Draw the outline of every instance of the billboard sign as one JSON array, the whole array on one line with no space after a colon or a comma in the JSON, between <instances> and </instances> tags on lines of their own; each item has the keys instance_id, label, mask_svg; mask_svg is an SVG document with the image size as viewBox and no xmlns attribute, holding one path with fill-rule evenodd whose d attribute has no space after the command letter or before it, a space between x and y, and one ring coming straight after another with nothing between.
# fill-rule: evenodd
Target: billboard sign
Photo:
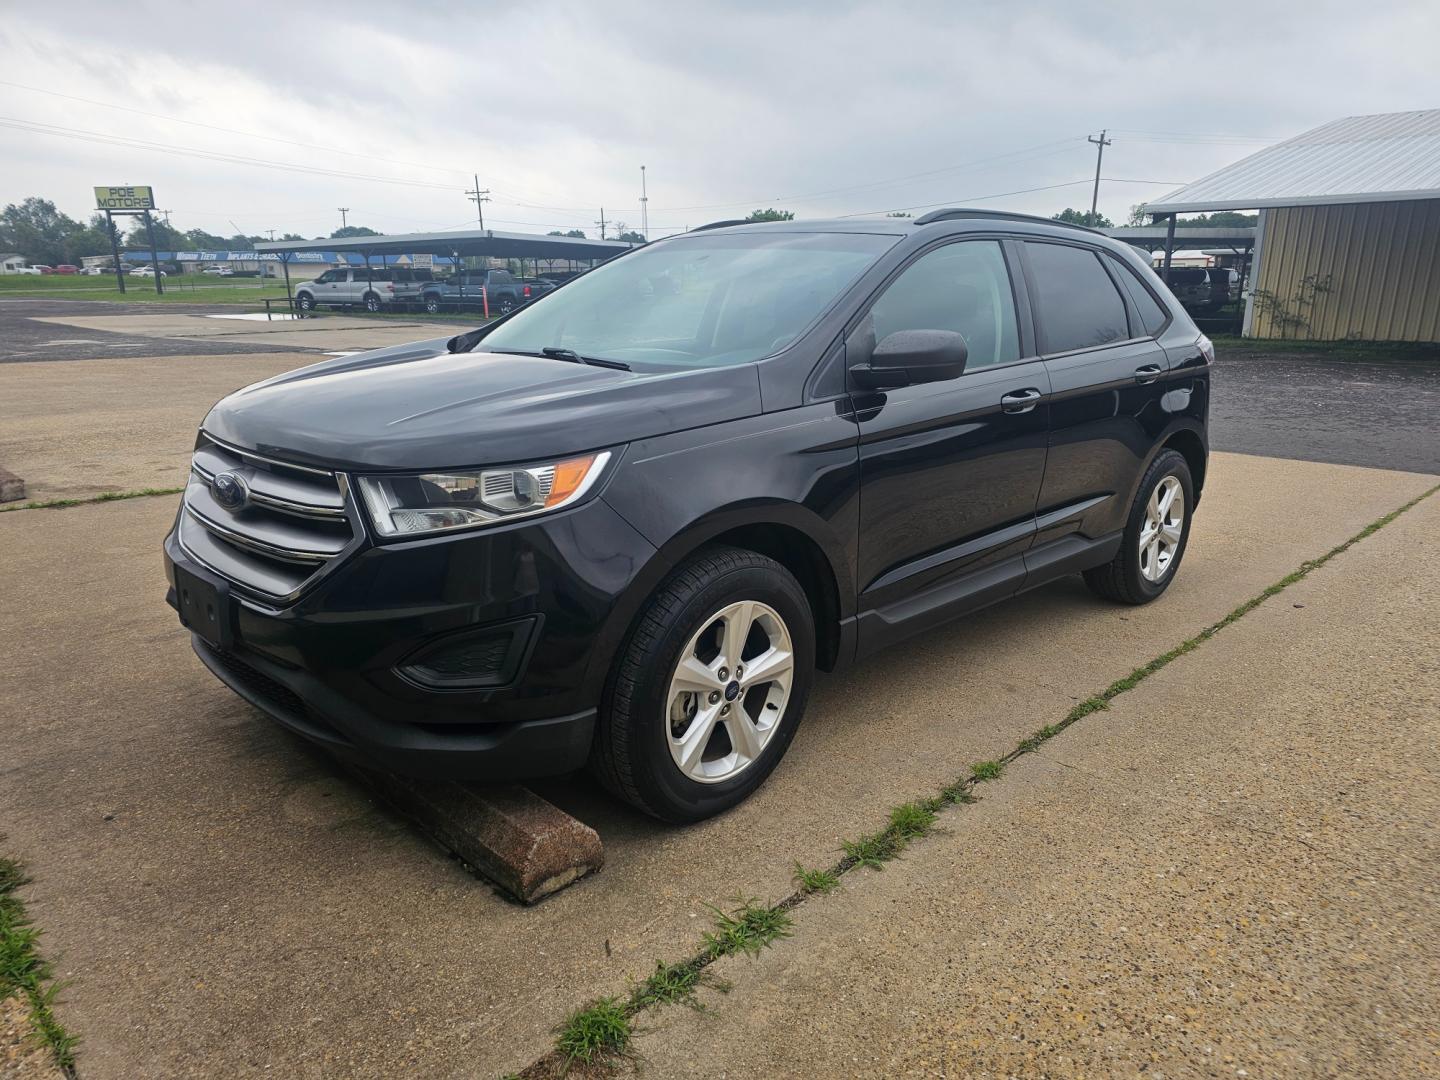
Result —
<instances>
[{"instance_id":1,"label":"billboard sign","mask_svg":"<svg viewBox=\"0 0 1440 1080\"><path fill-rule=\"evenodd\" d=\"M109 211L142 211L155 209L153 190L150 186L120 186L102 187L98 186L94 188L97 209Z\"/></svg>"}]
</instances>

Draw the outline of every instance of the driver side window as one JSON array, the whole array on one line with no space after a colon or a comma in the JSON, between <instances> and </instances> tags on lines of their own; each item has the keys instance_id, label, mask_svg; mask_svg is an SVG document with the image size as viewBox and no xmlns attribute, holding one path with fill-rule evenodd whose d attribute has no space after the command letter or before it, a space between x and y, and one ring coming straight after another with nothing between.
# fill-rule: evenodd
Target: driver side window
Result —
<instances>
[{"instance_id":1,"label":"driver side window","mask_svg":"<svg viewBox=\"0 0 1440 1080\"><path fill-rule=\"evenodd\" d=\"M968 350L967 371L1020 359L1017 318L1010 278L1000 245L997 241L961 241L933 250L914 262L889 286L871 310L870 319L876 343L895 331L925 329L959 332L965 339Z\"/></svg>"}]
</instances>

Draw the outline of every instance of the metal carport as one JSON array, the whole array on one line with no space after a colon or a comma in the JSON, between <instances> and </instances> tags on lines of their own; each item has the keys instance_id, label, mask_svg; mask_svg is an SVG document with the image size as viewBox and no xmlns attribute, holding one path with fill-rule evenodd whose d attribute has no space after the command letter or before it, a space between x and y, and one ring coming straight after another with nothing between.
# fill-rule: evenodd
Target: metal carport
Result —
<instances>
[{"instance_id":1,"label":"metal carport","mask_svg":"<svg viewBox=\"0 0 1440 1080\"><path fill-rule=\"evenodd\" d=\"M358 254L364 258L367 274L373 273L369 260L374 256L427 254L460 257L482 257L584 261L594 266L638 245L625 242L479 230L450 232L380 235L333 240L256 243L255 252L278 255L283 267L288 299L293 303L288 263L295 254L317 250L317 245L328 251ZM461 295L463 305L463 277Z\"/></svg>"}]
</instances>

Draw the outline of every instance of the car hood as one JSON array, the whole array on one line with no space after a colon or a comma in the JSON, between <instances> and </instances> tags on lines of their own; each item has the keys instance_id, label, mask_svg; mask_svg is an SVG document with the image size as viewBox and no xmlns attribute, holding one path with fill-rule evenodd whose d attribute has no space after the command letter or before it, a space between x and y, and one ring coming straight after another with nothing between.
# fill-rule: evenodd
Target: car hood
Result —
<instances>
[{"instance_id":1,"label":"car hood","mask_svg":"<svg viewBox=\"0 0 1440 1080\"><path fill-rule=\"evenodd\" d=\"M451 353L444 337L333 360L293 371L239 390L218 402L206 417L203 430L227 443L282 459L346 470L430 470L542 459L611 446L651 436L745 417L761 412L758 372L753 365L668 373L626 372L547 358L480 352Z\"/></svg>"}]
</instances>

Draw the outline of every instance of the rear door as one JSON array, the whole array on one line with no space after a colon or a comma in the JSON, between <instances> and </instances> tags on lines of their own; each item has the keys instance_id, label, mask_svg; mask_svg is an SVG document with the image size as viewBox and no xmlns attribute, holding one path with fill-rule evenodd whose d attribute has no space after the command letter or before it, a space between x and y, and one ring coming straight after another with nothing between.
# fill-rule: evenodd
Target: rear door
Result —
<instances>
[{"instance_id":1,"label":"rear door","mask_svg":"<svg viewBox=\"0 0 1440 1080\"><path fill-rule=\"evenodd\" d=\"M1124 527L1133 489L1165 418L1161 407L1168 370L1167 355L1155 339L1170 317L1144 284L1119 258L1083 243L1029 240L1024 243L1026 276L1040 346L1051 384L1049 451L1038 502L1036 543L1027 558L1033 577L1067 568L1060 563L1086 561L1088 546L1100 546Z\"/></svg>"},{"instance_id":2,"label":"rear door","mask_svg":"<svg viewBox=\"0 0 1440 1080\"><path fill-rule=\"evenodd\" d=\"M971 608L1017 592L1025 573L1020 553L1032 542L1035 505L1045 464L1049 383L1043 362L1034 353L1027 317L1013 289L1006 244L992 238L952 241L919 255L888 285L846 340L846 366L865 362L878 341L898 330L933 329L957 331L965 337L970 355L960 378L877 393L851 389L860 431L861 501L859 545L860 652L864 654Z\"/></svg>"}]
</instances>

